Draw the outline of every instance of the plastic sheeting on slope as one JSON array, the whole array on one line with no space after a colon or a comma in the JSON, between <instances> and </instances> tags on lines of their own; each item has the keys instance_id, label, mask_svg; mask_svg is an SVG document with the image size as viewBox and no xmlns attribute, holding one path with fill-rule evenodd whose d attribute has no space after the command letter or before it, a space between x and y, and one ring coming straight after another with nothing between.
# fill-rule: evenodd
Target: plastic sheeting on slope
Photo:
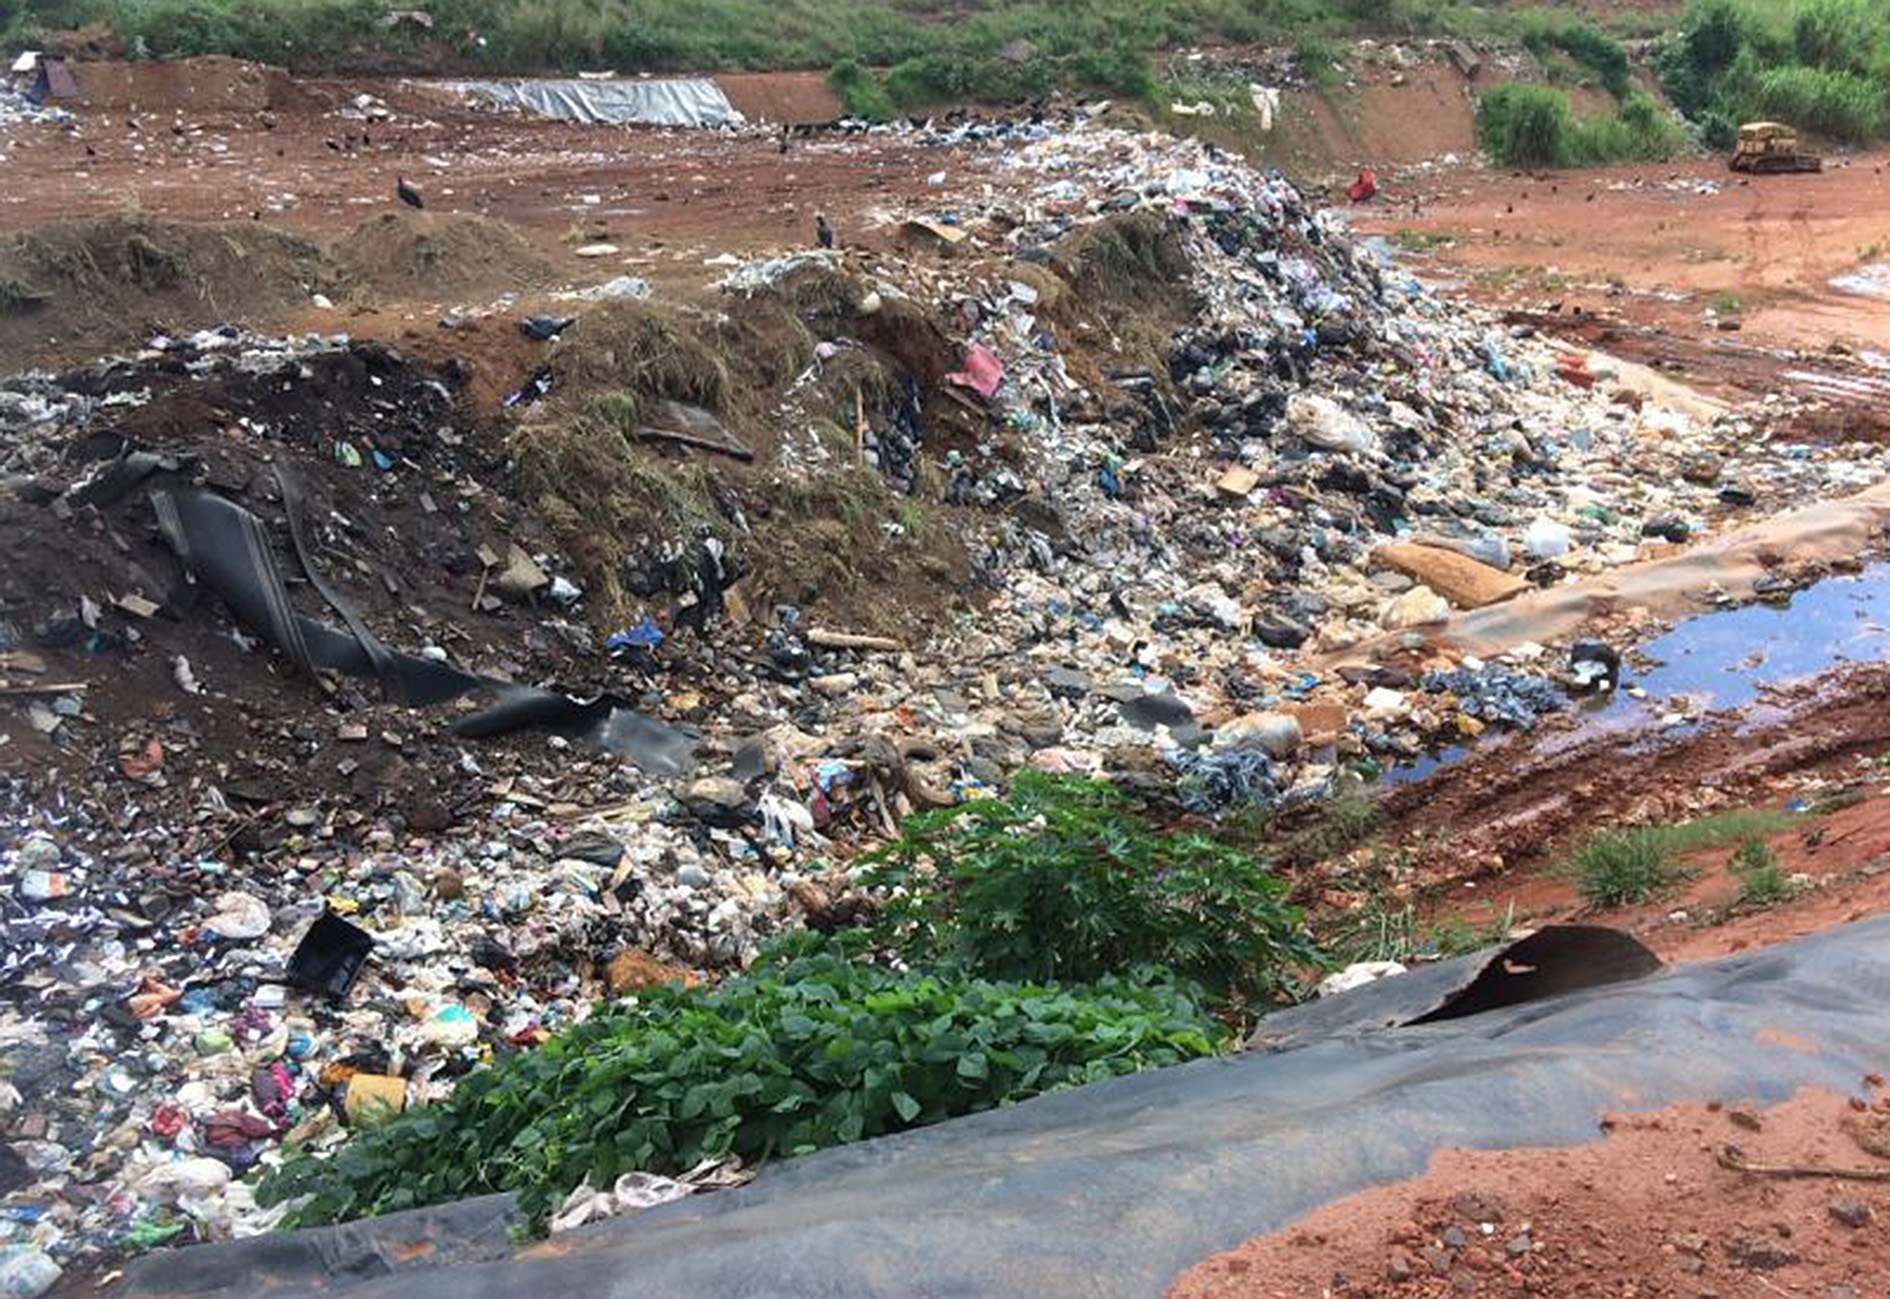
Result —
<instances>
[{"instance_id":1,"label":"plastic sheeting on slope","mask_svg":"<svg viewBox=\"0 0 1890 1299\"><path fill-rule=\"evenodd\" d=\"M1601 1113L1728 1095L1770 1104L1807 1085L1846 1091L1890 1060L1890 918L1829 931L1779 948L1476 1015L1392 1029L1346 1031L1281 1049L1139 1075L772 1166L751 1185L581 1229L500 1260L491 1241L506 1209L502 1197L366 1223L142 1258L118 1292L125 1299L344 1296L348 1299L514 1299L521 1294L650 1299L750 1296L1156 1296L1193 1263L1360 1189L1416 1176L1437 1149L1569 1145L1597 1138ZM1411 1002L1394 978L1345 994L1355 1024L1401 1017L1373 1006Z\"/></svg>"},{"instance_id":2,"label":"plastic sheeting on slope","mask_svg":"<svg viewBox=\"0 0 1890 1299\"><path fill-rule=\"evenodd\" d=\"M495 104L556 119L595 124L637 124L697 127L741 125L745 120L714 81L707 79L644 80L626 79L596 81L553 79L533 79L516 81L469 81L448 83L448 88L459 93L480 96Z\"/></svg>"},{"instance_id":3,"label":"plastic sheeting on slope","mask_svg":"<svg viewBox=\"0 0 1890 1299\"><path fill-rule=\"evenodd\" d=\"M494 696L491 705L455 720L448 729L466 738L483 738L536 727L576 736L602 749L625 756L646 772L684 774L695 766L695 740L688 734L638 712L609 695L585 703L554 691L523 687L469 673L443 662L393 653L380 643L318 572L300 521L300 491L293 476L276 471L298 557L309 580L346 624L346 633L295 611L273 559L263 523L249 511L211 491L163 488L151 494L161 533L191 573L217 593L240 621L260 634L310 676L319 668L379 680L389 697L409 707L433 706L478 691ZM148 454L113 477L114 491L149 474L162 461Z\"/></svg>"}]
</instances>

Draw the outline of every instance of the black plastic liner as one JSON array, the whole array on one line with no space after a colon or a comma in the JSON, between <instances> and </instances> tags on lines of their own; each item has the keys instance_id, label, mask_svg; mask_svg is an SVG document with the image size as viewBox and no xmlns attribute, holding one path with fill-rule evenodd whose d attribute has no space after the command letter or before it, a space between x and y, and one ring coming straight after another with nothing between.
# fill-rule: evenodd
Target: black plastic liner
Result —
<instances>
[{"instance_id":1,"label":"black plastic liner","mask_svg":"<svg viewBox=\"0 0 1890 1299\"><path fill-rule=\"evenodd\" d=\"M517 1299L521 1295L624 1299L726 1299L737 1296L1017 1296L1021 1299L1156 1296L1194 1263L1356 1191L1417 1176L1436 1150L1558 1146L1598 1140L1601 1114L1720 1097L1774 1103L1809 1085L1847 1092L1890 1061L1890 918L1837 929L1775 949L1427 1023L1409 1024L1449 1001L1431 989L1426 1009L1403 978L1382 981L1312 1008L1330 1016L1346 1003L1348 1025L1308 1038L1303 1014L1289 1044L1110 1082L765 1168L754 1183L577 1230L510 1255L499 1244L510 1203L503 1197L328 1229L149 1256L137 1261L117 1293L125 1299L183 1296L344 1296L348 1299ZM1639 959L1618 944L1616 963Z\"/></svg>"},{"instance_id":2,"label":"black plastic liner","mask_svg":"<svg viewBox=\"0 0 1890 1299\"><path fill-rule=\"evenodd\" d=\"M433 706L477 691L491 694L495 701L486 709L455 721L449 729L467 738L485 738L532 726L570 735L628 759L644 770L671 776L693 768L695 742L685 733L639 713L608 696L585 703L556 692L519 686L468 673L445 663L394 653L381 644L315 569L300 523L299 496L293 477L278 474L297 551L312 584L349 628L344 632L294 611L260 520L244 508L211 492L181 489L153 491L152 498L162 532L185 566L222 598L236 616L311 675L318 668L378 679L389 697L411 707Z\"/></svg>"}]
</instances>

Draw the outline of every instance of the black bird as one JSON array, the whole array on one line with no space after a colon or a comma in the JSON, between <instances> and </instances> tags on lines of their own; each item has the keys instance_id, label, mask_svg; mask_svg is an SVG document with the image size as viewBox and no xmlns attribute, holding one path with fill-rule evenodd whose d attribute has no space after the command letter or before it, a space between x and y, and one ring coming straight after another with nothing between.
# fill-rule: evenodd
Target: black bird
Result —
<instances>
[{"instance_id":1,"label":"black bird","mask_svg":"<svg viewBox=\"0 0 1890 1299\"><path fill-rule=\"evenodd\" d=\"M832 249L834 245L834 232L822 214L816 214L815 222L816 226L816 238L818 246L823 249Z\"/></svg>"},{"instance_id":2,"label":"black bird","mask_svg":"<svg viewBox=\"0 0 1890 1299\"><path fill-rule=\"evenodd\" d=\"M790 131L788 125L783 124L779 131L778 146L780 155L784 156L789 152L790 142Z\"/></svg>"},{"instance_id":3,"label":"black bird","mask_svg":"<svg viewBox=\"0 0 1890 1299\"><path fill-rule=\"evenodd\" d=\"M403 175L397 178L396 192L400 201L416 209L424 209L425 205L421 193L407 181Z\"/></svg>"}]
</instances>

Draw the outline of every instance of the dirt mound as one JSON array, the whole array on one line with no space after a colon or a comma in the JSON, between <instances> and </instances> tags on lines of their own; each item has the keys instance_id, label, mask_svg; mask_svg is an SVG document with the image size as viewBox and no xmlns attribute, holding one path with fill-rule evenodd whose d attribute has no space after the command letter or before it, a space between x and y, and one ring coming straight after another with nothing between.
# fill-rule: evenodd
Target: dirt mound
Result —
<instances>
[{"instance_id":1,"label":"dirt mound","mask_svg":"<svg viewBox=\"0 0 1890 1299\"><path fill-rule=\"evenodd\" d=\"M363 223L332 245L331 252L352 286L390 295L444 298L463 291L507 284L522 288L548 286L561 278L550 260L514 228L502 222L477 215L398 211L383 213Z\"/></svg>"},{"instance_id":2,"label":"dirt mound","mask_svg":"<svg viewBox=\"0 0 1890 1299\"><path fill-rule=\"evenodd\" d=\"M41 46L42 53L51 58L74 60L101 60L122 59L126 53L123 41L107 24L93 23L70 30L46 33Z\"/></svg>"},{"instance_id":3,"label":"dirt mound","mask_svg":"<svg viewBox=\"0 0 1890 1299\"><path fill-rule=\"evenodd\" d=\"M822 73L815 72L723 74L714 79L734 107L752 122L803 124L830 122L843 116L843 107Z\"/></svg>"},{"instance_id":4,"label":"dirt mound","mask_svg":"<svg viewBox=\"0 0 1890 1299\"><path fill-rule=\"evenodd\" d=\"M1811 1091L1761 1114L1744 1105L1688 1104L1651 1114L1607 1116L1601 1141L1572 1150L1440 1153L1422 1178L1353 1196L1193 1269L1170 1290L1171 1299L1234 1299L1247 1296L1324 1295L1339 1299L1432 1299L1439 1296L1681 1296L1795 1294L1857 1297L1884 1294L1882 1179L1890 1172L1867 1136L1886 1118L1880 1080L1873 1075L1861 1084L1857 1099ZM1871 1181L1817 1174L1816 1169L1856 1169Z\"/></svg>"},{"instance_id":5,"label":"dirt mound","mask_svg":"<svg viewBox=\"0 0 1890 1299\"><path fill-rule=\"evenodd\" d=\"M26 364L81 351L113 351L139 345L153 333L188 330L250 317L258 312L306 304L311 293L334 289L336 270L318 246L259 224L193 225L135 213L54 225L0 242L0 352Z\"/></svg>"},{"instance_id":6,"label":"dirt mound","mask_svg":"<svg viewBox=\"0 0 1890 1299\"><path fill-rule=\"evenodd\" d=\"M523 500L553 531L605 618L635 619L640 608L666 606L675 547L713 539L725 552L731 619L781 603L820 609L849 627L899 634L958 598L968 578L968 561L959 531L945 524L941 482L930 474L905 494L864 456L864 443L896 426L914 391L932 392L955 359L937 322L915 303L892 298L864 312L865 287L831 268L799 267L773 285L704 314L651 303L617 302L585 313L545 354L550 394L520 407L509 446ZM818 439L827 459L804 477L779 474L783 438ZM651 432L676 425L679 406L706 418L700 443L689 447ZM927 405L926 454L939 455L958 407Z\"/></svg>"},{"instance_id":7,"label":"dirt mound","mask_svg":"<svg viewBox=\"0 0 1890 1299\"><path fill-rule=\"evenodd\" d=\"M301 102L302 92L283 69L223 56L204 56L172 62L144 61L102 61L74 63L71 68L77 93L68 106L81 109L108 109L144 113L177 113L196 118L215 112L253 112L282 108Z\"/></svg>"},{"instance_id":8,"label":"dirt mound","mask_svg":"<svg viewBox=\"0 0 1890 1299\"><path fill-rule=\"evenodd\" d=\"M376 714L390 727L432 727L451 717L381 703L373 684L349 680L332 691L294 672L282 657L233 639L228 609L181 579L180 565L159 532L148 488L201 484L265 518L280 572L297 573L270 464L290 465L303 484L307 518L328 577L391 648L411 654L430 641L450 645L459 663L569 681L585 675L568 647L527 638L540 616L509 602L496 609L478 601L481 547L535 546L539 530L506 501L504 471L457 399L455 372L423 366L375 343L316 349L272 343L235 333L201 348L182 342L139 362L115 362L24 386L64 404L75 394L92 410L68 431L57 422L16 432L9 467L26 475L20 493L0 506L0 545L10 562L0 581L0 620L39 670L32 680L74 684L103 727L73 719L46 736L18 709L0 717L5 767L90 763L127 728L162 735L166 772L175 780L258 744L276 753L295 745L275 728L291 722L305 742L331 742L337 713ZM337 758L305 773L310 785L366 792L383 772L344 762ZM107 487L123 455L158 456L151 473L123 492ZM312 590L297 582L294 597L305 615L333 619ZM476 511L452 509L453 496L475 482L484 486ZM180 690L174 675L181 656L202 692ZM98 483L71 501L62 493L80 481Z\"/></svg>"}]
</instances>

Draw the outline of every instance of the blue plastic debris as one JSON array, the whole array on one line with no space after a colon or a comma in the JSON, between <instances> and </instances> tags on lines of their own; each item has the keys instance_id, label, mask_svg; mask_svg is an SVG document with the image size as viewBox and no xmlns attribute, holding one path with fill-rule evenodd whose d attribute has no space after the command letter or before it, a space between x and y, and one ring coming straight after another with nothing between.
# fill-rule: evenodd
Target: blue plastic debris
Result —
<instances>
[{"instance_id":1,"label":"blue plastic debris","mask_svg":"<svg viewBox=\"0 0 1890 1299\"><path fill-rule=\"evenodd\" d=\"M606 639L606 649L613 654L633 649L654 649L663 643L664 635L646 613L636 625L609 635Z\"/></svg>"},{"instance_id":2,"label":"blue plastic debris","mask_svg":"<svg viewBox=\"0 0 1890 1299\"><path fill-rule=\"evenodd\" d=\"M1461 710L1471 717L1525 731L1532 729L1540 717L1566 708L1566 696L1554 682L1546 678L1494 669L1480 671L1460 668L1450 672L1428 672L1420 681L1421 688L1432 694L1448 692L1457 696Z\"/></svg>"}]
</instances>

